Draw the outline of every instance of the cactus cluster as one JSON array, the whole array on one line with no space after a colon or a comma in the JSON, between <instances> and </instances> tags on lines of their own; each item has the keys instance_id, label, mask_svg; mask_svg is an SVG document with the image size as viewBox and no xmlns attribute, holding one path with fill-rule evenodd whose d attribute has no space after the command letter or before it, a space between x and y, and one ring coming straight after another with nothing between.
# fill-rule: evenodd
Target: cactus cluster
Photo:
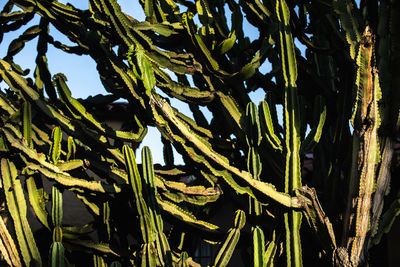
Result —
<instances>
[{"instance_id":1,"label":"cactus cluster","mask_svg":"<svg viewBox=\"0 0 400 267\"><path fill-rule=\"evenodd\" d=\"M11 266L201 266L195 256L200 244L205 242L212 247L207 264L214 266L310 266L314 264L356 267L374 265L374 253L384 253L382 238L389 231L400 210L398 194L400 183L391 180L391 173L399 171L393 154L399 137L400 77L400 4L393 0L369 1L339 0L310 1L260 0L177 1L167 0L140 0L146 19L140 22L123 11L116 0L89 0L87 11L57 1L37 0L8 0L3 4L0 16L0 45L5 46L7 33L25 28L20 36L10 42L5 56L0 59L0 154L1 161L0 204L4 211L0 215L0 259ZM95 62L102 83L108 94L75 100L64 73L52 74L47 62L58 60L46 56L49 45L69 54L85 55ZM142 148L142 164L136 163L135 150L146 135L149 126L156 127L161 134L165 165L153 164L149 147ZM62 215L68 213L65 192L79 199L94 218L89 224L66 225ZM121 97L125 102L124 121L120 129L111 128L98 114ZM37 41L35 70L24 69L14 59L27 43ZM52 31L53 27L75 44L67 45L55 40ZM185 114L171 104L173 98L188 105L192 114ZM43 237L33 232L31 223L35 220L42 226ZM265 97L258 103L252 103L250 95L256 91ZM256 39L245 35L249 26L259 31ZM184 165L175 164L174 149L183 157ZM226 220L214 220L221 211L228 216ZM305 170L306 161L312 161L312 170ZM304 242L304 235L317 242Z\"/></svg>"}]
</instances>

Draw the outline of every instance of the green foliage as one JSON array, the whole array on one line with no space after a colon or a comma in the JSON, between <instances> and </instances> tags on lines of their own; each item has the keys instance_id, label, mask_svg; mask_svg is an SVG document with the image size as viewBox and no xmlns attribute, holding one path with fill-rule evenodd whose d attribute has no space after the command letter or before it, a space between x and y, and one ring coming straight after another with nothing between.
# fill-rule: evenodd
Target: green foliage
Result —
<instances>
[{"instance_id":1,"label":"green foliage","mask_svg":"<svg viewBox=\"0 0 400 267\"><path fill-rule=\"evenodd\" d=\"M89 0L89 10L83 10L57 1L9 0L4 3L0 16L0 45L8 47L5 57L0 59L0 102L0 146L1 156L0 204L6 211L0 218L0 256L8 265L41 266L45 260L51 266L90 264L94 266L198 266L202 265L229 266L233 262L245 266L357 266L376 265L369 251L383 249L382 236L388 232L399 213L398 183L391 180L391 173L399 172L394 150L399 138L399 90L400 4L392 0L372 1L333 0L320 1L250 0L241 1L173 0L139 0L147 20L139 21L124 12L116 0ZM67 54L84 55L94 61L102 84L109 94L76 100L64 74L52 74L48 64L58 59L46 57L49 45ZM142 163L136 163L135 150L145 137L149 126L156 127L161 135L165 164L154 164L149 147L142 148ZM67 225L63 215L71 213L67 197L79 198L91 216L91 223ZM37 42L33 73L16 63L17 57L28 42ZM32 212L42 227L43 239L34 233L27 212ZM109 115L113 114L125 120L119 129L109 127ZM54 27L74 45L54 41ZM205 260L197 256L205 243L210 249L211 256ZM183 114L175 99L188 104L192 114ZM307 227L314 233L315 241L304 242ZM21 30L22 34L7 44L7 34ZM182 157L185 164L179 165L174 156L175 149ZM251 100L258 95L258 105ZM114 103L122 97L124 103Z\"/></svg>"}]
</instances>

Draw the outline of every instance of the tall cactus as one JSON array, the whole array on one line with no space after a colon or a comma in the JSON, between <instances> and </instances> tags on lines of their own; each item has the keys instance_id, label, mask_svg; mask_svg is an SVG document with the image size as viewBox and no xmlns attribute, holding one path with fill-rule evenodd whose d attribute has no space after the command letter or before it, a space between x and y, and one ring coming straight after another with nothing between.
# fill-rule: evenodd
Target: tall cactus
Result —
<instances>
[{"instance_id":1,"label":"tall cactus","mask_svg":"<svg viewBox=\"0 0 400 267\"><path fill-rule=\"evenodd\" d=\"M276 0L276 14L279 22L281 62L285 85L284 98L284 113L283 117L284 123L285 154L285 192L291 194L302 185L301 178L300 153L300 117L299 102L296 81L298 76L294 43L290 29L289 23L290 17L289 8L284 0ZM302 216L300 211L290 211L284 214L284 219L286 231L286 244L287 266L302 266L302 257L300 235L300 228Z\"/></svg>"},{"instance_id":2,"label":"tall cactus","mask_svg":"<svg viewBox=\"0 0 400 267\"><path fill-rule=\"evenodd\" d=\"M227 266L233 260L246 260L240 265L266 266L334 265L355 267L375 264L369 252L385 248L381 239L390 229L398 213L397 185L389 176L399 168L395 156L399 130L399 83L400 5L393 0L371 1L338 0L326 1L287 1L283 0L207 1L140 0L145 20L141 21L126 13L116 0L88 0L88 11L59 1L9 0L0 5L0 46L7 48L0 60L0 141L1 160L0 205L7 210L0 219L0 253L9 265L40 265L47 257L51 266L78 265L84 261L99 266L198 266L198 244L208 244L212 253L207 260L208 265ZM66 54L85 55L95 63L102 84L108 93L82 99L74 99L76 88L70 88L66 75L51 73L54 58L47 55L51 46ZM165 164L153 164L149 147L142 148L142 164L136 163L134 147L138 147L146 136L149 125L161 133ZM66 225L62 216L70 212L66 195L78 198L94 219L87 224ZM19 65L19 56L29 42L37 42L33 73ZM31 211L51 240L44 244L32 233ZM125 121L118 130L107 124L108 114L116 113ZM304 242L305 222L319 242ZM60 42L53 29L57 30L73 44ZM234 218L234 228L229 228L222 217ZM178 101L188 104L190 112L183 112ZM179 166L175 151L182 156L184 164ZM22 33L12 41L8 32ZM45 184L51 182L51 191ZM122 98L123 104L114 102Z\"/></svg>"},{"instance_id":3,"label":"tall cactus","mask_svg":"<svg viewBox=\"0 0 400 267\"><path fill-rule=\"evenodd\" d=\"M64 247L62 243L63 232L61 223L63 215L63 198L61 189L54 185L52 188L51 197L52 195L52 206L51 215L53 227L53 243L51 244L49 257L50 261L50 266L65 266L64 259ZM61 152L61 145L62 135L60 127L55 127L52 131L51 141L52 140L49 152L49 158L52 163L59 166L59 160Z\"/></svg>"}]
</instances>

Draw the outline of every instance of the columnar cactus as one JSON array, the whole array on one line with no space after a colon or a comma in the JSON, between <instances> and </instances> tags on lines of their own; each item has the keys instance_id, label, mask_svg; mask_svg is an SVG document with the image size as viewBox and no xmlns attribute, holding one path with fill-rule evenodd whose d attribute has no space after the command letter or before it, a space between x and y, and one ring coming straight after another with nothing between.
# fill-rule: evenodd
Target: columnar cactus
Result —
<instances>
[{"instance_id":1,"label":"columnar cactus","mask_svg":"<svg viewBox=\"0 0 400 267\"><path fill-rule=\"evenodd\" d=\"M208 263L217 266L230 266L232 258L240 254L244 265L265 266L296 266L309 265L364 266L375 263L370 253L382 248L382 236L389 231L399 211L398 184L389 178L398 166L392 163L399 132L400 40L400 5L394 0L368 1L341 0L309 1L261 0L227 1L191 0L187 1L139 0L146 20L140 21L123 11L116 0L89 0L87 10L56 1L8 0L2 6L0 17L0 45L7 46L7 33L24 28L21 35L9 43L7 52L0 60L0 76L3 81L0 96L1 204L7 212L0 217L0 252L5 262L11 266L90 264L97 266L200 266L195 252L201 242L209 243L213 252ZM65 75L52 73L48 65L55 60L46 56L49 45L69 54L89 56L96 64L101 81L108 94L76 100ZM165 164L153 164L149 147L142 148L142 164L136 163L135 150L145 137L149 126L155 126L161 134ZM94 218L90 224L66 225L62 215L70 212L62 194L69 191L81 201ZM99 114L120 98L125 100L125 120L120 130L111 128ZM14 58L28 42L37 41L35 70L23 69ZM26 212L33 212L48 237L48 244L41 244L32 229ZM228 231L224 221L215 220L213 215L222 212L230 214L235 224ZM75 45L67 45L55 40L52 30L53 26ZM192 114L184 114L172 99L176 99L188 105ZM307 227L314 233L316 242L303 242ZM184 165L175 164L173 148L183 157ZM255 91L263 100L254 104L250 97ZM247 36L251 27L259 31L257 38ZM312 170L305 170L305 163L311 160ZM51 182L51 191L43 185L44 181Z\"/></svg>"}]
</instances>

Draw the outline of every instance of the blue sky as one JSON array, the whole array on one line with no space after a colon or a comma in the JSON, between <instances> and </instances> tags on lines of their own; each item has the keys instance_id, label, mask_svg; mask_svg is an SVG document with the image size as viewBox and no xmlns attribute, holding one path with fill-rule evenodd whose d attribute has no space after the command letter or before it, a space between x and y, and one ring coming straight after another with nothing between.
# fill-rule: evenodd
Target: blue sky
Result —
<instances>
[{"instance_id":1,"label":"blue sky","mask_svg":"<svg viewBox=\"0 0 400 267\"><path fill-rule=\"evenodd\" d=\"M63 73L67 76L68 80L67 84L71 90L73 98L85 98L91 95L103 94L107 94L103 86L100 81L96 68L95 62L88 56L79 56L65 53L49 45L47 55L49 67L52 74ZM31 71L29 75L32 78L35 64L37 37L31 41L26 43L24 49L14 57L14 61L24 69L29 68ZM159 132L153 127L149 127L148 133L138 151L145 145L149 146L152 152L154 163L164 163L162 152L162 145ZM117 1L124 12L142 22L145 18L144 13L138 1L126 0ZM20 35L31 25L38 24L40 16L36 15L34 19L27 26L23 27L17 31L5 34L2 42L0 45L0 56L3 57L6 55L9 43ZM52 26L49 33L57 40L65 44L73 45L68 39L61 34ZM187 105L178 100L172 100L171 104L179 109L179 110L187 115L192 116L190 111ZM59 2L65 3L69 3L80 9L88 9L88 1L76 0L71 0L67 1L59 0ZM252 39L258 37L258 31L247 23L245 33ZM264 98L264 93L260 90L250 95L253 101L257 103ZM175 152L175 163L179 164L183 163L182 158ZM268 72L270 68L267 61L261 68L262 72ZM4 82L0 82L0 88L7 88ZM137 153L137 158L140 163L141 160L140 153ZM2 9L5 0L0 6Z\"/></svg>"}]
</instances>

